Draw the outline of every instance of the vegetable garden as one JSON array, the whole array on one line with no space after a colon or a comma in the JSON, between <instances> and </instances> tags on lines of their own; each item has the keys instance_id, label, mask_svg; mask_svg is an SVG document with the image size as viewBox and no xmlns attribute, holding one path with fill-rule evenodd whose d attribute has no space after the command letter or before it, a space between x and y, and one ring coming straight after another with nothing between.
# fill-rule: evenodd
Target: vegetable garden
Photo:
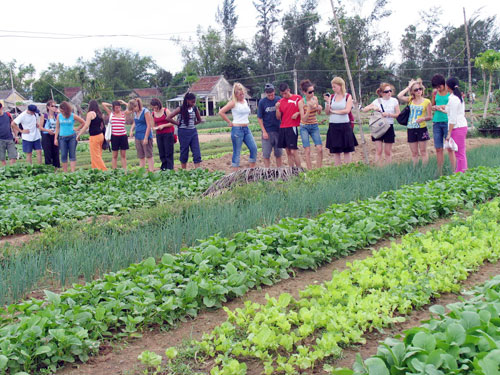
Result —
<instances>
[{"instance_id":1,"label":"vegetable garden","mask_svg":"<svg viewBox=\"0 0 500 375\"><path fill-rule=\"evenodd\" d=\"M204 310L225 309L228 320L182 347L170 347L166 341L162 355L144 350L137 361L142 367L123 369L124 373L176 374L181 370L186 374L262 374L333 373L338 374L469 373L486 374L498 364L498 324L500 297L498 277L473 290L471 299L445 308L432 306L433 320L405 332L403 341L387 339L372 358L358 358L352 369L337 369L335 363L347 346L364 344L367 332L399 324L412 310L424 308L442 293L461 291L461 282L485 262L496 262L500 256L500 167L500 147L492 146L469 151L469 172L435 178L435 163L418 170L404 163L378 168L357 165L309 171L287 182L265 182L239 187L213 198L201 198L201 193L223 174L199 170L162 173L81 170L73 174L54 173L47 167L19 165L0 169L0 205L5 213L0 220L1 235L42 231L34 240L21 245L2 246L0 255L0 297L3 307L0 316L0 374L48 374L91 359L106 343L140 339L144 333L156 328L174 329L179 322L196 318ZM244 302L248 290L265 288L293 277L303 270L313 270L388 238L393 243L333 273L331 279L304 287L296 296L286 292L263 303L247 300L240 308L228 309L225 303L241 296ZM452 216L449 222L422 235L418 228Z\"/></svg>"}]
</instances>

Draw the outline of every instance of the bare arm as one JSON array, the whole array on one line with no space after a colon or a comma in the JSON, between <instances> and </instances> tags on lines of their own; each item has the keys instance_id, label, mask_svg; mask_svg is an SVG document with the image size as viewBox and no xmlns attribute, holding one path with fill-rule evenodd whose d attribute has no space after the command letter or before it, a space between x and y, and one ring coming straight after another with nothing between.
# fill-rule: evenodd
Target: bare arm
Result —
<instances>
[{"instance_id":1,"label":"bare arm","mask_svg":"<svg viewBox=\"0 0 500 375\"><path fill-rule=\"evenodd\" d=\"M74 115L74 119L81 124L77 127L77 131L78 131L84 127L86 122L83 118L77 115Z\"/></svg>"},{"instance_id":2,"label":"bare arm","mask_svg":"<svg viewBox=\"0 0 500 375\"><path fill-rule=\"evenodd\" d=\"M148 139L151 132L152 128L154 125L154 121L150 112L146 112L145 115L146 124L147 126L144 138L143 143L146 144L148 143Z\"/></svg>"},{"instance_id":3,"label":"bare arm","mask_svg":"<svg viewBox=\"0 0 500 375\"><path fill-rule=\"evenodd\" d=\"M195 112L196 118L195 125L196 125L203 122L203 121L200 114L199 110L196 107Z\"/></svg>"},{"instance_id":4,"label":"bare arm","mask_svg":"<svg viewBox=\"0 0 500 375\"><path fill-rule=\"evenodd\" d=\"M179 114L181 109L180 106L173 111L168 114L166 118L166 120L173 124L178 126L179 124L180 123L173 119L173 118Z\"/></svg>"},{"instance_id":5,"label":"bare arm","mask_svg":"<svg viewBox=\"0 0 500 375\"><path fill-rule=\"evenodd\" d=\"M57 116L56 125L54 141L54 145L57 146L58 146L58 138L60 130L59 116Z\"/></svg>"},{"instance_id":6,"label":"bare arm","mask_svg":"<svg viewBox=\"0 0 500 375\"><path fill-rule=\"evenodd\" d=\"M342 110L334 110L329 112L333 114L337 114L341 115L350 113L352 109L352 104L353 104L351 95L350 94L346 101L346 107Z\"/></svg>"},{"instance_id":7,"label":"bare arm","mask_svg":"<svg viewBox=\"0 0 500 375\"><path fill-rule=\"evenodd\" d=\"M11 127L17 136L18 133L22 133L26 134L29 133L29 130L21 130L18 126L14 120L11 120Z\"/></svg>"},{"instance_id":8,"label":"bare arm","mask_svg":"<svg viewBox=\"0 0 500 375\"><path fill-rule=\"evenodd\" d=\"M78 128L80 129L78 134L77 135L77 139L84 133L86 132L90 125L90 122L96 117L96 113L93 111L91 111L87 113L86 119L82 127ZM75 121L76 119L77 115L76 117L75 115Z\"/></svg>"},{"instance_id":9,"label":"bare arm","mask_svg":"<svg viewBox=\"0 0 500 375\"><path fill-rule=\"evenodd\" d=\"M235 105L235 102L232 100L229 102L222 108L220 110L218 113L221 118L227 123L229 127L232 127L233 125L232 121L230 120L226 114L226 112L233 109Z\"/></svg>"},{"instance_id":10,"label":"bare arm","mask_svg":"<svg viewBox=\"0 0 500 375\"><path fill-rule=\"evenodd\" d=\"M280 102L278 101L275 106L276 108L276 113L275 111L276 117L279 120L281 120L282 114L280 110Z\"/></svg>"},{"instance_id":11,"label":"bare arm","mask_svg":"<svg viewBox=\"0 0 500 375\"><path fill-rule=\"evenodd\" d=\"M112 104L106 102L102 102L101 104L103 108L109 116L112 112Z\"/></svg>"}]
</instances>

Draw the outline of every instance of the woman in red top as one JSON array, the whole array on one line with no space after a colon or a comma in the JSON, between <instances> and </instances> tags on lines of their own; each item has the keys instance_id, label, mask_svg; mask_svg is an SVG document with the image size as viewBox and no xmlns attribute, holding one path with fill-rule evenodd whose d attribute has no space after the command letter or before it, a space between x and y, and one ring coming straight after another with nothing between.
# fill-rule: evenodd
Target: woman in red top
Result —
<instances>
[{"instance_id":1,"label":"woman in red top","mask_svg":"<svg viewBox=\"0 0 500 375\"><path fill-rule=\"evenodd\" d=\"M122 104L126 106L128 104L122 100L120 101L114 101L110 104L105 102L101 103L104 109L107 113L109 117L108 123L111 125L112 129L111 141L112 155L112 168L115 169L117 168L118 151L120 151L122 169L127 170L127 164L126 153L129 148L127 131L125 127L127 111L122 111Z\"/></svg>"},{"instance_id":2,"label":"woman in red top","mask_svg":"<svg viewBox=\"0 0 500 375\"><path fill-rule=\"evenodd\" d=\"M167 108L163 108L160 99L153 98L150 103L153 110L154 129L156 133L157 146L159 150L159 154L161 162L161 170L174 169L174 124L169 122L166 117L171 113Z\"/></svg>"}]
</instances>

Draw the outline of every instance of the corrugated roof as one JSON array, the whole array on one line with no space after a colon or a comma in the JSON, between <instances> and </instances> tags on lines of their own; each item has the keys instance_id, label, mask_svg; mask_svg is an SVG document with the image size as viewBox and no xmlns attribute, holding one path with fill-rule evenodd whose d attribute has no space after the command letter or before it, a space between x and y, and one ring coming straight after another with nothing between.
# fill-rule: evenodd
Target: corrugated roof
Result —
<instances>
[{"instance_id":1,"label":"corrugated roof","mask_svg":"<svg viewBox=\"0 0 500 375\"><path fill-rule=\"evenodd\" d=\"M65 96L71 99L77 94L81 91L81 87L66 87L65 86L64 91Z\"/></svg>"},{"instance_id":2,"label":"corrugated roof","mask_svg":"<svg viewBox=\"0 0 500 375\"><path fill-rule=\"evenodd\" d=\"M155 97L161 96L161 91L155 88L144 88L142 89L134 89L133 91L140 97Z\"/></svg>"},{"instance_id":3,"label":"corrugated roof","mask_svg":"<svg viewBox=\"0 0 500 375\"><path fill-rule=\"evenodd\" d=\"M12 91L11 89L7 90L0 90L0 99L5 99L9 96L11 95Z\"/></svg>"},{"instance_id":4,"label":"corrugated roof","mask_svg":"<svg viewBox=\"0 0 500 375\"><path fill-rule=\"evenodd\" d=\"M196 82L192 85L189 91L193 93L206 93L210 92L221 77L224 77L221 75L217 76L208 76L202 77Z\"/></svg>"}]
</instances>

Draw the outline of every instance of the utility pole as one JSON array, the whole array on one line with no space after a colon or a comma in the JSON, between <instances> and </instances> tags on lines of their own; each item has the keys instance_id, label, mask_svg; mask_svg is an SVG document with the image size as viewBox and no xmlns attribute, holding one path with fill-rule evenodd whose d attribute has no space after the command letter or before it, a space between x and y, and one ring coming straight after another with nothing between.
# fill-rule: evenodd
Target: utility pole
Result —
<instances>
[{"instance_id":1,"label":"utility pole","mask_svg":"<svg viewBox=\"0 0 500 375\"><path fill-rule=\"evenodd\" d=\"M52 88L51 89L51 96L52 100L54 100L54 96Z\"/></svg>"},{"instance_id":2,"label":"utility pole","mask_svg":"<svg viewBox=\"0 0 500 375\"><path fill-rule=\"evenodd\" d=\"M10 71L11 87L12 91L14 91L13 75L12 71L12 67L10 67Z\"/></svg>"},{"instance_id":3,"label":"utility pole","mask_svg":"<svg viewBox=\"0 0 500 375\"><path fill-rule=\"evenodd\" d=\"M470 117L471 119L473 114L472 109L473 106L472 101L472 89L471 68L471 60L470 49L468 31L468 25L466 17L465 7L463 8L464 18L464 26L467 51L468 74L469 92L469 97ZM473 125L471 121L471 125L473 128Z\"/></svg>"},{"instance_id":4,"label":"utility pole","mask_svg":"<svg viewBox=\"0 0 500 375\"><path fill-rule=\"evenodd\" d=\"M361 138L361 142L363 149L365 164L369 164L368 154L362 125L360 112L356 93L350 69L344 42L343 40L342 33L333 2L333 0L330 0L331 5L333 14L335 21L340 42L348 77L352 94L353 101L353 105L355 109L356 119L358 123Z\"/></svg>"}]
</instances>

